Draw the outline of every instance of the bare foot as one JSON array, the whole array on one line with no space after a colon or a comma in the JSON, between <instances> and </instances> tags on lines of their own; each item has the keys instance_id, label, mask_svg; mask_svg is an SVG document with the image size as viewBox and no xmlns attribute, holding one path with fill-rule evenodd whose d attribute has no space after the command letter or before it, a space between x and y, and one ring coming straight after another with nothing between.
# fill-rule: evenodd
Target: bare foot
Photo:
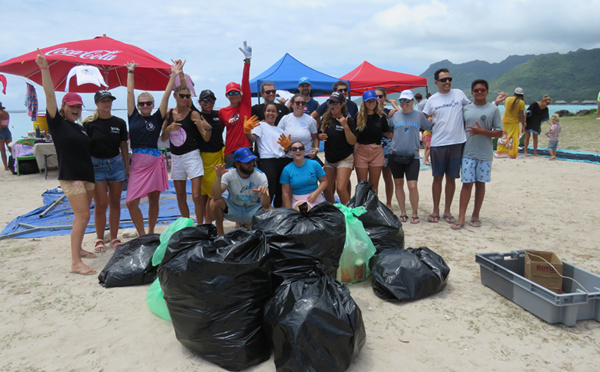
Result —
<instances>
[{"instance_id":1,"label":"bare foot","mask_svg":"<svg viewBox=\"0 0 600 372\"><path fill-rule=\"evenodd\" d=\"M427 161L424 161L424 164L427 165L431 165L431 162Z\"/></svg>"},{"instance_id":2,"label":"bare foot","mask_svg":"<svg viewBox=\"0 0 600 372\"><path fill-rule=\"evenodd\" d=\"M91 275L96 274L96 271L90 267L84 264L79 264L81 265L72 265L71 270L70 272L75 274L86 275Z\"/></svg>"}]
</instances>

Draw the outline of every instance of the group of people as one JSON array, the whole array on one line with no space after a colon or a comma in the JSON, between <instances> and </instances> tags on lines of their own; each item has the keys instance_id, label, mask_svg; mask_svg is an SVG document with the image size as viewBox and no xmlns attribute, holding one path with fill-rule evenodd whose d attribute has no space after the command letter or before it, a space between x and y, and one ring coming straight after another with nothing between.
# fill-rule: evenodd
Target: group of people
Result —
<instances>
[{"instance_id":1,"label":"group of people","mask_svg":"<svg viewBox=\"0 0 600 372\"><path fill-rule=\"evenodd\" d=\"M299 208L302 203L309 208L322 202L347 204L351 196L351 173L356 168L356 181L369 181L377 193L380 176L384 178L386 205L391 209L394 190L400 209L400 221L417 224L419 196L417 184L420 167L421 130L430 135L430 152L433 177L433 210L427 221L439 222L442 185L446 179L443 218L454 229L462 229L473 183L475 187L475 205L469 225L480 227L479 213L491 171L492 151L491 137L504 136L497 104L507 97L499 96L496 103L487 103L488 85L485 80L475 80L471 88L474 99L472 104L461 90L451 89L452 77L447 69L437 70L434 77L439 92L425 99L409 90L401 92L398 102L389 100L383 87L364 91L360 108L348 98L348 84L343 81L336 82L330 97L321 106L311 97L311 79L302 76L298 83L298 92L289 101L277 100L275 83L263 82L260 91L264 103L252 106L249 77L252 48L245 43L240 49L244 55L242 84L231 82L226 85L227 106L217 111L214 107L217 98L211 90L201 90L196 108L183 72L184 60L172 61L171 74L157 111L152 94L144 92L134 97L136 62L128 63L127 102L128 124L110 113L114 96L107 90L99 90L94 97L97 108L93 115L77 124L82 112L81 96L67 92L58 107L46 57L39 51L36 61L41 70L47 105L47 118L59 160L59 181L75 215L71 238L72 272L87 275L96 273L81 260L105 251L106 212L108 208L109 246L116 249L121 243L117 235L120 217L120 201L124 183L128 179L126 202L138 235L153 233L158 219L160 193L169 188L165 156L158 147L158 140L170 140L171 172L181 216L190 217L186 187L189 178L197 223L216 221L218 234L223 235L223 219L236 222L238 226L248 226L258 209L286 207ZM95 202L94 217L97 237L94 252L84 251L82 244L93 198ZM459 173L463 182L458 220L452 216L450 209ZM148 200L147 230L139 204L146 196ZM412 212L410 219L405 206L404 180L405 176ZM324 144L324 162L318 154L321 140ZM177 105L171 109L167 107L171 93ZM539 106L542 110L548 102L544 98ZM521 103L515 105L519 119ZM421 111L415 109L415 98L419 103ZM392 111L384 106L392 104Z\"/></svg>"}]
</instances>

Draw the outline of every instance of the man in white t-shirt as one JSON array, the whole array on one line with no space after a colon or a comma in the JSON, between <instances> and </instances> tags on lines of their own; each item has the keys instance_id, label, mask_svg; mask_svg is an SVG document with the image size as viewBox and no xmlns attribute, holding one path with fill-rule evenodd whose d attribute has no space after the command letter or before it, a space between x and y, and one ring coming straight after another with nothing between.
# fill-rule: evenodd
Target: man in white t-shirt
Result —
<instances>
[{"instance_id":1,"label":"man in white t-shirt","mask_svg":"<svg viewBox=\"0 0 600 372\"><path fill-rule=\"evenodd\" d=\"M211 215L216 221L217 235L224 235L223 222L224 218L237 223L236 227L243 226L249 228L254 214L261 208L270 209L270 201L267 178L264 173L254 167L254 162L256 158L248 148L243 147L235 151L233 156L234 168L226 169L224 163L213 167L216 173L212 191L213 198L210 202ZM227 199L221 196L228 189Z\"/></svg>"},{"instance_id":2,"label":"man in white t-shirt","mask_svg":"<svg viewBox=\"0 0 600 372\"><path fill-rule=\"evenodd\" d=\"M431 155L433 182L432 184L433 206L432 214L427 218L429 222L437 223L440 218L440 203L443 179L446 175L445 194L445 204L443 218L448 223L453 223L457 220L451 215L451 205L456 186L455 181L460 175L463 145L466 141L463 113L463 107L471 102L460 89L452 89L452 78L447 68L441 68L434 73L435 83L438 88L438 92L430 97L423 108L423 112L428 118L432 117L434 124L431 142Z\"/></svg>"}]
</instances>

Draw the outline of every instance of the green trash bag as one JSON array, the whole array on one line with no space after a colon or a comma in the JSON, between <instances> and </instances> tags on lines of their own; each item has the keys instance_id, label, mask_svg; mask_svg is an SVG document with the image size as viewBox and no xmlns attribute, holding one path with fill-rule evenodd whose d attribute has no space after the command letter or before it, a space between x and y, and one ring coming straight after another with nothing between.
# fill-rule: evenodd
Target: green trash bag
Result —
<instances>
[{"instance_id":1,"label":"green trash bag","mask_svg":"<svg viewBox=\"0 0 600 372\"><path fill-rule=\"evenodd\" d=\"M163 232L160 236L160 244L157 248L152 258L152 265L157 266L161 263L167 248L169 240L174 233L182 229L187 227L194 226L194 221L189 218L180 217L168 226Z\"/></svg>"},{"instance_id":2,"label":"green trash bag","mask_svg":"<svg viewBox=\"0 0 600 372\"><path fill-rule=\"evenodd\" d=\"M368 278L369 274L369 259L376 253L376 249L370 238L366 232L362 223L357 217L367 212L365 207L350 208L340 204L334 204L345 215L346 235L344 249L340 260L336 279L341 282L346 283L352 283L362 281Z\"/></svg>"},{"instance_id":3,"label":"green trash bag","mask_svg":"<svg viewBox=\"0 0 600 372\"><path fill-rule=\"evenodd\" d=\"M147 292L146 301L151 311L160 317L168 321L172 321L165 301L163 297L163 292L158 277L156 280L152 283Z\"/></svg>"},{"instance_id":4,"label":"green trash bag","mask_svg":"<svg viewBox=\"0 0 600 372\"><path fill-rule=\"evenodd\" d=\"M160 236L160 244L155 251L152 260L152 265L157 266L161 263L170 239L174 233L184 228L195 225L193 219L180 217L177 220L170 224ZM158 277L149 288L146 297L146 301L151 311L160 317L170 322L171 320L163 295L163 292Z\"/></svg>"}]
</instances>

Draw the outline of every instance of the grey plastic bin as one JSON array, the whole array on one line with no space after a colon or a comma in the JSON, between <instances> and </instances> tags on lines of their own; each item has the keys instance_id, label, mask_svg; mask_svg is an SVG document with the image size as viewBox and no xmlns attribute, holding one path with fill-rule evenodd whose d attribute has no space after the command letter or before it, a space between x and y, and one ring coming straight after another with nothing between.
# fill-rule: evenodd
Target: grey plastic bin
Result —
<instances>
[{"instance_id":1,"label":"grey plastic bin","mask_svg":"<svg viewBox=\"0 0 600 372\"><path fill-rule=\"evenodd\" d=\"M545 321L549 323L562 323L568 326L574 326L578 320L592 320L600 321L600 276L574 266L563 261L563 275L577 280L587 291L583 290L576 282L568 279L563 279L563 294L557 294L529 280L524 277L524 269L525 255L524 251L515 251L507 253L486 253L476 254L476 261L480 266L481 279L482 283Z\"/></svg>"}]
</instances>

